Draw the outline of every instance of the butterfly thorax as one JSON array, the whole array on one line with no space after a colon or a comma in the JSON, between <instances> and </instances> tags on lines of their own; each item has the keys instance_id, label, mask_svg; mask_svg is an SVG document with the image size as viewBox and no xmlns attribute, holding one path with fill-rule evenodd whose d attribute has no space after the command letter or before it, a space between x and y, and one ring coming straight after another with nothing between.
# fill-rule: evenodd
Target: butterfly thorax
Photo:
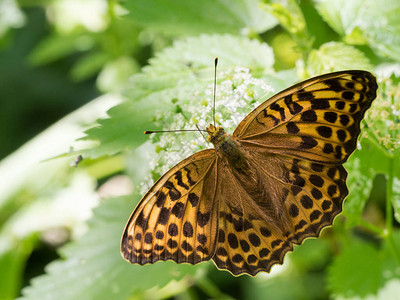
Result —
<instances>
[{"instance_id":1,"label":"butterfly thorax","mask_svg":"<svg viewBox=\"0 0 400 300\"><path fill-rule=\"evenodd\" d=\"M206 129L209 135L208 138L210 142L214 145L215 149L222 160L226 161L230 166L234 170L238 171L239 173L244 174L249 170L249 165L248 165L246 156L244 152L241 148L239 143L236 138L226 133L222 127L215 127L214 125L210 124Z\"/></svg>"}]
</instances>

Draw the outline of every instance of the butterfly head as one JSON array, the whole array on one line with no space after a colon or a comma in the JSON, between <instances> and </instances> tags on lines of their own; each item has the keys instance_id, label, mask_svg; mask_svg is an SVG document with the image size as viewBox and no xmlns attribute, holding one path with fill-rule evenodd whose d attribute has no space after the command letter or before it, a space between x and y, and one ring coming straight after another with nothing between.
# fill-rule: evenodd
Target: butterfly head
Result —
<instances>
[{"instance_id":1,"label":"butterfly head","mask_svg":"<svg viewBox=\"0 0 400 300\"><path fill-rule=\"evenodd\" d=\"M219 127L216 127L212 124L210 124L206 129L207 132L209 136L208 135L208 140L213 144L216 146L226 139L228 136L223 127L217 126Z\"/></svg>"}]
</instances>

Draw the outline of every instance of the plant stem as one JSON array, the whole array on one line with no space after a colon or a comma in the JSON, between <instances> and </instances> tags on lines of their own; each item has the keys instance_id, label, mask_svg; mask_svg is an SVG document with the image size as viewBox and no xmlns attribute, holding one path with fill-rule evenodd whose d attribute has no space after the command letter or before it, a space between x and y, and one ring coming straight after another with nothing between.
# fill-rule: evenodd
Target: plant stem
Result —
<instances>
[{"instance_id":1,"label":"plant stem","mask_svg":"<svg viewBox=\"0 0 400 300\"><path fill-rule=\"evenodd\" d=\"M223 293L219 290L218 286L206 277L202 277L197 280L196 285L205 293L210 297L213 299L234 299L231 297Z\"/></svg>"},{"instance_id":2,"label":"plant stem","mask_svg":"<svg viewBox=\"0 0 400 300\"><path fill-rule=\"evenodd\" d=\"M386 186L386 227L387 235L391 235L393 226L393 219L392 202L393 182L393 166L392 162L389 162L389 169Z\"/></svg>"},{"instance_id":3,"label":"plant stem","mask_svg":"<svg viewBox=\"0 0 400 300\"><path fill-rule=\"evenodd\" d=\"M384 230L381 228L362 219L361 218L359 222L360 224L360 225L373 232L379 235L379 236L383 236L384 234Z\"/></svg>"},{"instance_id":4,"label":"plant stem","mask_svg":"<svg viewBox=\"0 0 400 300\"><path fill-rule=\"evenodd\" d=\"M393 189L393 183L394 177L393 168L394 162L392 158L389 163L389 169L386 186L386 229L384 233L384 237L386 240L389 246L392 250L399 264L400 262L400 253L395 242L393 238L393 209L392 205Z\"/></svg>"}]
</instances>

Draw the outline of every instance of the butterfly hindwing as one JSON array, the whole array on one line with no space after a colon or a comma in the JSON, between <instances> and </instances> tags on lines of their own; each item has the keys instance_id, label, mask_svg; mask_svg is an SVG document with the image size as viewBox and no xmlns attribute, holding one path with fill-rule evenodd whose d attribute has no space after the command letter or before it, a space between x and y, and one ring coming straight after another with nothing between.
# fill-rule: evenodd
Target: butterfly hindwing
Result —
<instances>
[{"instance_id":1,"label":"butterfly hindwing","mask_svg":"<svg viewBox=\"0 0 400 300\"><path fill-rule=\"evenodd\" d=\"M239 174L221 162L218 168L218 187L216 195L219 202L219 229L215 255L212 259L220 269L226 269L236 275L244 273L254 275L261 271L269 271L272 265L283 262L284 256L287 252L293 250L293 244L301 244L305 238L318 236L322 228L331 224L335 216L341 212L343 200L348 193L347 187L345 182L347 174L342 166L325 165L284 156L268 155L264 153L252 151L249 167L245 174Z\"/></svg>"},{"instance_id":2,"label":"butterfly hindwing","mask_svg":"<svg viewBox=\"0 0 400 300\"><path fill-rule=\"evenodd\" d=\"M132 263L144 264L153 263L159 260L173 260L179 263L185 262L193 264L210 259L214 251L217 222L217 204L214 200L216 188L215 166L216 156L214 150L208 149L199 152L186 159L171 169L159 179L142 199L131 216L125 228L121 243L121 252L124 258Z\"/></svg>"},{"instance_id":3,"label":"butterfly hindwing","mask_svg":"<svg viewBox=\"0 0 400 300\"><path fill-rule=\"evenodd\" d=\"M323 227L331 225L335 216L341 212L343 200L347 196L348 192L346 181L347 173L342 165L325 165L295 158L280 156L279 158L283 163L287 171L287 183L275 182L288 191L286 196L283 201L292 230L287 237L289 241L295 244L300 244L306 237L317 237Z\"/></svg>"},{"instance_id":4,"label":"butterfly hindwing","mask_svg":"<svg viewBox=\"0 0 400 300\"><path fill-rule=\"evenodd\" d=\"M219 210L219 229L215 255L212 259L220 269L226 269L236 275L244 273L254 275L261 271L269 271L273 264L282 263L285 252L293 249L292 245L286 238L286 234L292 230L287 218L284 214L285 209L283 201L278 201L286 196L287 192L281 184L277 184L271 178L284 178L285 174L284 166L274 157L261 161L255 152L248 161L248 168L239 172L220 161L218 168L218 186L217 195L220 203Z\"/></svg>"}]
</instances>

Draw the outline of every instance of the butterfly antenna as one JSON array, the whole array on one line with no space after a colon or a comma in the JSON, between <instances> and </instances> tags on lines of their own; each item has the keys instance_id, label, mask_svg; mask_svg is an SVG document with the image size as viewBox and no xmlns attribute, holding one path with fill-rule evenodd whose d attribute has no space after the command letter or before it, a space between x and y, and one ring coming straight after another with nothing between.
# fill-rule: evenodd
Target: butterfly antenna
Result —
<instances>
[{"instance_id":1,"label":"butterfly antenna","mask_svg":"<svg viewBox=\"0 0 400 300\"><path fill-rule=\"evenodd\" d=\"M213 99L213 121L214 127L216 126L215 115L215 106L216 90L216 74L218 61L218 57L215 58L214 76L214 82Z\"/></svg>"},{"instance_id":2,"label":"butterfly antenna","mask_svg":"<svg viewBox=\"0 0 400 300\"><path fill-rule=\"evenodd\" d=\"M208 141L208 140L203 133L204 130L201 130L197 124L195 124L195 125L197 129L203 137L204 138L207 143Z\"/></svg>"},{"instance_id":3,"label":"butterfly antenna","mask_svg":"<svg viewBox=\"0 0 400 300\"><path fill-rule=\"evenodd\" d=\"M205 130L202 130L198 128L196 129L190 129L184 130L186 129L178 130L162 130L148 131L144 131L144 134L162 133L169 132L195 132L199 131L201 132L205 132Z\"/></svg>"}]
</instances>

